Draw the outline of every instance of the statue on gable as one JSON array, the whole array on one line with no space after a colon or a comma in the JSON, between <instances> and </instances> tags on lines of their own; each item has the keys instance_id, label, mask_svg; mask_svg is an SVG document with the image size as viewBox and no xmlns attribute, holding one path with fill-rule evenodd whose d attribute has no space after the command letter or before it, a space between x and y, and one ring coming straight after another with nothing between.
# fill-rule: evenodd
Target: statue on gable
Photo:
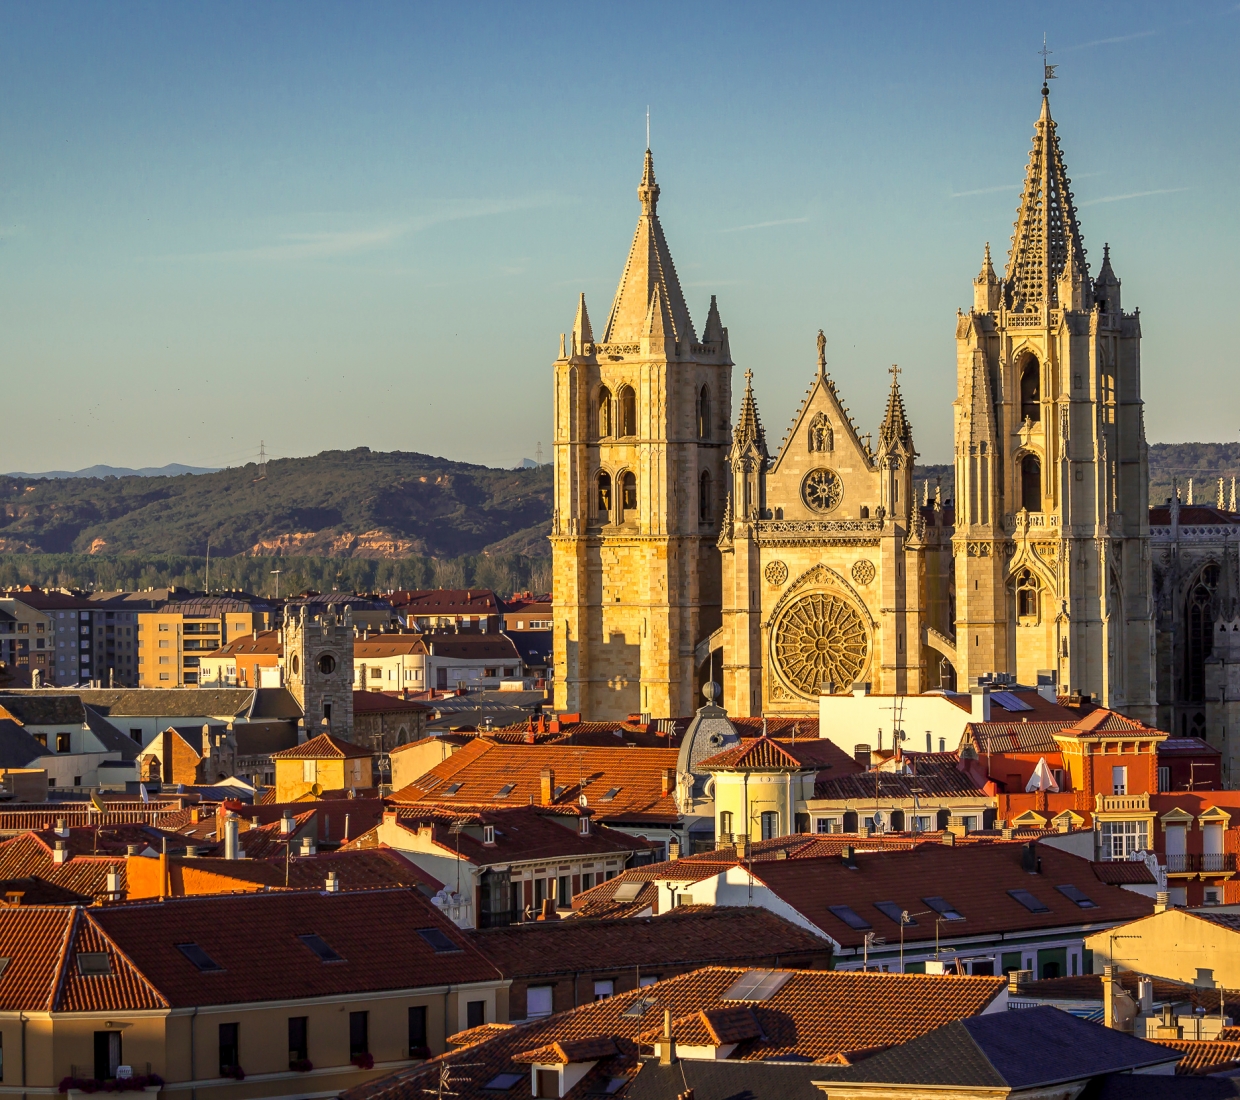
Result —
<instances>
[{"instance_id":1,"label":"statue on gable","mask_svg":"<svg viewBox=\"0 0 1240 1100\"><path fill-rule=\"evenodd\" d=\"M823 413L819 412L813 419L810 425L808 433L808 448L811 453L818 452L829 452L833 450L833 432L829 422Z\"/></svg>"}]
</instances>

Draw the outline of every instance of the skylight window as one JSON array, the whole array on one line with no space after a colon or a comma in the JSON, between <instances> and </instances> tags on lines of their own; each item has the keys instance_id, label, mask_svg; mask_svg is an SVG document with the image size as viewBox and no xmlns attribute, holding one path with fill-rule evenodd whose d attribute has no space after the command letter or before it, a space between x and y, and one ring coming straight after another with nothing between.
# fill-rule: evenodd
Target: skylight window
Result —
<instances>
[{"instance_id":1,"label":"skylight window","mask_svg":"<svg viewBox=\"0 0 1240 1100\"><path fill-rule=\"evenodd\" d=\"M224 969L207 954L205 950L195 943L185 943L174 945L200 972L220 972Z\"/></svg>"},{"instance_id":2,"label":"skylight window","mask_svg":"<svg viewBox=\"0 0 1240 1100\"><path fill-rule=\"evenodd\" d=\"M637 881L627 881L618 886L613 895L613 900L620 901L634 901L640 892L644 883Z\"/></svg>"},{"instance_id":3,"label":"skylight window","mask_svg":"<svg viewBox=\"0 0 1240 1100\"><path fill-rule=\"evenodd\" d=\"M870 930L873 926L847 905L835 905L827 907L831 913L851 928L857 930Z\"/></svg>"},{"instance_id":4,"label":"skylight window","mask_svg":"<svg viewBox=\"0 0 1240 1100\"><path fill-rule=\"evenodd\" d=\"M111 976L110 958L106 952L78 952L76 956L79 974L83 976Z\"/></svg>"},{"instance_id":5,"label":"skylight window","mask_svg":"<svg viewBox=\"0 0 1240 1100\"><path fill-rule=\"evenodd\" d=\"M946 920L953 921L967 919L941 896L929 896L921 899L928 907Z\"/></svg>"},{"instance_id":6,"label":"skylight window","mask_svg":"<svg viewBox=\"0 0 1240 1100\"><path fill-rule=\"evenodd\" d=\"M521 1081L526 1079L526 1073L501 1073L482 1086L484 1090L495 1091L508 1091Z\"/></svg>"},{"instance_id":7,"label":"skylight window","mask_svg":"<svg viewBox=\"0 0 1240 1100\"><path fill-rule=\"evenodd\" d=\"M604 801L604 802L613 800L618 794L621 789L620 787L613 787L600 796L600 801Z\"/></svg>"},{"instance_id":8,"label":"skylight window","mask_svg":"<svg viewBox=\"0 0 1240 1100\"><path fill-rule=\"evenodd\" d=\"M451 784L441 793L445 795L452 795L461 789L462 784L458 782Z\"/></svg>"},{"instance_id":9,"label":"skylight window","mask_svg":"<svg viewBox=\"0 0 1240 1100\"><path fill-rule=\"evenodd\" d=\"M459 946L448 937L440 928L423 928L415 930L436 953L445 953L462 952L463 948Z\"/></svg>"},{"instance_id":10,"label":"skylight window","mask_svg":"<svg viewBox=\"0 0 1240 1100\"><path fill-rule=\"evenodd\" d=\"M319 957L320 961L325 963L334 962L342 962L346 960L340 955L319 935L312 933L298 935L297 938L307 947Z\"/></svg>"},{"instance_id":11,"label":"skylight window","mask_svg":"<svg viewBox=\"0 0 1240 1100\"><path fill-rule=\"evenodd\" d=\"M507 783L500 788L495 797L498 798L505 798L515 789L516 783ZM502 1077L508 1075L500 1075Z\"/></svg>"},{"instance_id":12,"label":"skylight window","mask_svg":"<svg viewBox=\"0 0 1240 1100\"><path fill-rule=\"evenodd\" d=\"M1056 886L1057 891L1083 909L1098 908L1097 904L1075 885L1068 884Z\"/></svg>"},{"instance_id":13,"label":"skylight window","mask_svg":"<svg viewBox=\"0 0 1240 1100\"><path fill-rule=\"evenodd\" d=\"M792 972L760 969L745 972L722 996L722 1000L758 1002L767 1000L781 989L792 976Z\"/></svg>"},{"instance_id":14,"label":"skylight window","mask_svg":"<svg viewBox=\"0 0 1240 1100\"><path fill-rule=\"evenodd\" d=\"M1032 913L1039 914L1052 912L1047 906L1046 906L1034 895L1030 891L1022 889L1013 889L1006 891L1010 896L1019 902Z\"/></svg>"},{"instance_id":15,"label":"skylight window","mask_svg":"<svg viewBox=\"0 0 1240 1100\"><path fill-rule=\"evenodd\" d=\"M655 1003L654 998L644 997L636 1000L621 1012L621 1017L634 1018L643 1016Z\"/></svg>"},{"instance_id":16,"label":"skylight window","mask_svg":"<svg viewBox=\"0 0 1240 1100\"><path fill-rule=\"evenodd\" d=\"M902 923L902 915L905 911L900 905L892 901L874 902L875 907L888 918L898 925ZM915 926L918 922L910 915L908 918L903 920L904 926Z\"/></svg>"},{"instance_id":17,"label":"skylight window","mask_svg":"<svg viewBox=\"0 0 1240 1100\"><path fill-rule=\"evenodd\" d=\"M10 960L8 957L0 957L0 975L2 977L9 964Z\"/></svg>"}]
</instances>

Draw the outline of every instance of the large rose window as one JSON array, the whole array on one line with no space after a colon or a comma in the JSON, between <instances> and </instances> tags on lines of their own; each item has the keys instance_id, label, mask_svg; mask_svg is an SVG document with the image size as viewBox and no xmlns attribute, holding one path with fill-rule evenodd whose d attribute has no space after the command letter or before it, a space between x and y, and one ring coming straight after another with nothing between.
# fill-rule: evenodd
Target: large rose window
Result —
<instances>
[{"instance_id":1,"label":"large rose window","mask_svg":"<svg viewBox=\"0 0 1240 1100\"><path fill-rule=\"evenodd\" d=\"M796 599L781 616L773 631L773 653L777 668L786 682L805 695L818 696L822 684L829 682L838 686L850 686L858 679L866 664L869 646L868 632L857 609L841 596L824 592L813 592Z\"/></svg>"}]
</instances>

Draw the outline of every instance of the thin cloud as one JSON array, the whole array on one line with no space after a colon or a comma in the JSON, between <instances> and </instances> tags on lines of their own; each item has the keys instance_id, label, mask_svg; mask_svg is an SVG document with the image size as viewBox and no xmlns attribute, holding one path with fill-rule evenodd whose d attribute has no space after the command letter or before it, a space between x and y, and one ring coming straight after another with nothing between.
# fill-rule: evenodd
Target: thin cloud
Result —
<instances>
[{"instance_id":1,"label":"thin cloud","mask_svg":"<svg viewBox=\"0 0 1240 1100\"><path fill-rule=\"evenodd\" d=\"M1080 203L1078 207L1083 208L1098 204L1115 202L1138 198L1183 192L1189 190L1189 187L1179 187L1175 188L1158 189L1106 196Z\"/></svg>"},{"instance_id":2,"label":"thin cloud","mask_svg":"<svg viewBox=\"0 0 1240 1100\"><path fill-rule=\"evenodd\" d=\"M1110 37L1061 48L1059 53L1068 53L1103 45L1115 44L1154 36L1161 32L1155 30L1147 30L1126 35Z\"/></svg>"},{"instance_id":3,"label":"thin cloud","mask_svg":"<svg viewBox=\"0 0 1240 1100\"><path fill-rule=\"evenodd\" d=\"M159 258L223 261L263 262L292 262L329 259L388 248L407 236L441 224L492 216L560 204L563 200L557 196L543 194L516 199L457 204L432 213L368 228L285 234L268 244L247 248Z\"/></svg>"},{"instance_id":4,"label":"thin cloud","mask_svg":"<svg viewBox=\"0 0 1240 1100\"><path fill-rule=\"evenodd\" d=\"M731 233L780 226L806 223L810 221L809 217L794 218L768 221L733 227L720 230L721 233Z\"/></svg>"},{"instance_id":5,"label":"thin cloud","mask_svg":"<svg viewBox=\"0 0 1240 1100\"><path fill-rule=\"evenodd\" d=\"M1021 190L1022 184L1016 184L1014 185L1004 185L968 190L957 192L949 192L949 198L957 198L1005 192L1017 192Z\"/></svg>"}]
</instances>

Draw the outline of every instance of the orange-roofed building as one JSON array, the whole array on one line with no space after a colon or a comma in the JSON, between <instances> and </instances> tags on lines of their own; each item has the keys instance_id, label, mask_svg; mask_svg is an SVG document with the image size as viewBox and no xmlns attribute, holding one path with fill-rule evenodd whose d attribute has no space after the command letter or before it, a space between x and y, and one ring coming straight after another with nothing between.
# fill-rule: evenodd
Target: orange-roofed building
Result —
<instances>
[{"instance_id":1,"label":"orange-roofed building","mask_svg":"<svg viewBox=\"0 0 1240 1100\"><path fill-rule=\"evenodd\" d=\"M373 787L373 749L344 740L325 732L300 745L271 754L275 768L275 801L280 802L294 802L308 797L314 798L326 791L361 790Z\"/></svg>"}]
</instances>

